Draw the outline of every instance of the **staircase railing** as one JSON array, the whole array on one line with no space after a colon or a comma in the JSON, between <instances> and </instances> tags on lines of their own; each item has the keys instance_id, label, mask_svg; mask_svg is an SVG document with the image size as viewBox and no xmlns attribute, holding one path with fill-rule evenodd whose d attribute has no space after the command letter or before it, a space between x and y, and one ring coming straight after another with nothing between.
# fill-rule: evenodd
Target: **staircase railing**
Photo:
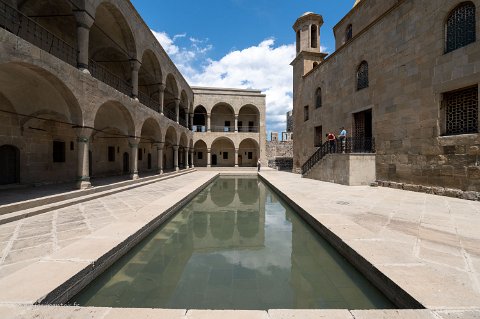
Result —
<instances>
[{"instance_id":1,"label":"staircase railing","mask_svg":"<svg viewBox=\"0 0 480 319\"><path fill-rule=\"evenodd\" d=\"M352 138L347 138L343 141L338 139L333 142L335 143L326 142L317 149L313 154L302 166L301 172L303 176L310 170L321 160L328 154L343 153L347 154L352 153L376 153L375 144L375 139L372 137L364 138L350 137Z\"/></svg>"}]
</instances>

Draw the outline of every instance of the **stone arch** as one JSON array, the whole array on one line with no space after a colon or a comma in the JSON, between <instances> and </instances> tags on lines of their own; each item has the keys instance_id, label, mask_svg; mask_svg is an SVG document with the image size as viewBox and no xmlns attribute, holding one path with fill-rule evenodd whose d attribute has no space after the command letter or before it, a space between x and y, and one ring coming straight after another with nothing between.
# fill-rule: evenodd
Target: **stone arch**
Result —
<instances>
[{"instance_id":1,"label":"stone arch","mask_svg":"<svg viewBox=\"0 0 480 319\"><path fill-rule=\"evenodd\" d=\"M90 30L89 49L89 59L90 57L89 69L93 76L108 84L126 95L131 95L132 91L131 85L132 81L132 61L136 61L137 57L137 53L135 39L132 30L124 16L116 5L109 1L103 1L96 7L95 20Z\"/></svg>"},{"instance_id":2,"label":"stone arch","mask_svg":"<svg viewBox=\"0 0 480 319\"><path fill-rule=\"evenodd\" d=\"M148 106L158 111L159 109L160 103L159 99L160 87L163 78L161 66L159 61L157 57L153 51L148 49L143 52L141 63L142 63L139 71L139 85L138 89L139 99L143 104Z\"/></svg>"},{"instance_id":3,"label":"stone arch","mask_svg":"<svg viewBox=\"0 0 480 319\"><path fill-rule=\"evenodd\" d=\"M166 86L164 94L164 112L166 116L172 120L176 121L176 101L179 97L179 91L178 84L173 74L169 73L166 78Z\"/></svg>"},{"instance_id":4,"label":"stone arch","mask_svg":"<svg viewBox=\"0 0 480 319\"><path fill-rule=\"evenodd\" d=\"M213 132L233 132L234 130L235 112L233 108L230 104L224 102L220 102L215 105L211 110L211 126L210 130Z\"/></svg>"},{"instance_id":5,"label":"stone arch","mask_svg":"<svg viewBox=\"0 0 480 319\"><path fill-rule=\"evenodd\" d=\"M241 107L238 114L238 132L259 132L260 118L260 114L259 110L254 104L248 104Z\"/></svg>"},{"instance_id":6,"label":"stone arch","mask_svg":"<svg viewBox=\"0 0 480 319\"><path fill-rule=\"evenodd\" d=\"M238 165L244 167L255 167L257 162L260 157L260 154L258 142L250 138L248 138L241 141L238 148Z\"/></svg>"},{"instance_id":7,"label":"stone arch","mask_svg":"<svg viewBox=\"0 0 480 319\"><path fill-rule=\"evenodd\" d=\"M154 170L159 170L158 164L158 160L157 143L161 142L162 138L162 132L158 121L153 118L147 118L144 122L141 129L139 146L138 167L139 172L150 172Z\"/></svg>"},{"instance_id":8,"label":"stone arch","mask_svg":"<svg viewBox=\"0 0 480 319\"><path fill-rule=\"evenodd\" d=\"M211 149L211 166L222 167L235 167L235 147L234 142L230 139L226 137L218 137L212 142Z\"/></svg>"},{"instance_id":9,"label":"stone arch","mask_svg":"<svg viewBox=\"0 0 480 319\"><path fill-rule=\"evenodd\" d=\"M210 191L210 196L212 201L219 207L225 207L231 204L235 197L235 178L222 177L216 180L216 182L212 184ZM229 212L229 215L236 216L230 212ZM222 227L220 224L220 229ZM217 212L214 213L217 214Z\"/></svg>"},{"instance_id":10,"label":"stone arch","mask_svg":"<svg viewBox=\"0 0 480 319\"><path fill-rule=\"evenodd\" d=\"M76 170L78 158L76 150L76 133L73 127L82 126L84 121L82 111L76 97L68 87L58 78L46 70L39 67L24 63L9 63L0 64L0 145L7 144L19 148L19 180L23 183L61 182L74 181L77 174ZM62 149L61 161L53 161L53 152L59 144Z\"/></svg>"},{"instance_id":11,"label":"stone arch","mask_svg":"<svg viewBox=\"0 0 480 319\"><path fill-rule=\"evenodd\" d=\"M174 147L178 147L178 140L177 133L174 127L170 125L166 131L164 141L165 142L163 155L164 157L163 161L164 165L164 170L170 171L174 169Z\"/></svg>"},{"instance_id":12,"label":"stone arch","mask_svg":"<svg viewBox=\"0 0 480 319\"><path fill-rule=\"evenodd\" d=\"M135 136L135 126L134 121L128 109L123 105L116 101L107 101L100 106L95 113L94 124L94 131L92 135L91 148L91 176L97 177L124 174L129 174L132 166L131 159L131 154L130 139Z\"/></svg>"},{"instance_id":13,"label":"stone arch","mask_svg":"<svg viewBox=\"0 0 480 319\"><path fill-rule=\"evenodd\" d=\"M193 161L195 166L202 167L207 167L207 163L208 149L207 145L203 140L199 140L197 141L196 141L193 147L194 147L194 157Z\"/></svg>"},{"instance_id":14,"label":"stone arch","mask_svg":"<svg viewBox=\"0 0 480 319\"><path fill-rule=\"evenodd\" d=\"M207 112L206 108L202 105L197 105L199 106L196 106L193 112L194 113L193 120L193 126L192 131L197 132L206 132L207 118Z\"/></svg>"}]
</instances>

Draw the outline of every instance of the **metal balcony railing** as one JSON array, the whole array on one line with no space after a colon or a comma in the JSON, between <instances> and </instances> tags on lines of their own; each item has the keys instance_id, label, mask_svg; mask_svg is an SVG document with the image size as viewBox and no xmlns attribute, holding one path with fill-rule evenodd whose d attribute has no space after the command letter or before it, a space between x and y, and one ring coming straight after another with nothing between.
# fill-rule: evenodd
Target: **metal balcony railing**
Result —
<instances>
[{"instance_id":1,"label":"metal balcony railing","mask_svg":"<svg viewBox=\"0 0 480 319\"><path fill-rule=\"evenodd\" d=\"M195 132L206 132L206 126L199 125L195 125L192 127L192 131Z\"/></svg>"},{"instance_id":2,"label":"metal balcony railing","mask_svg":"<svg viewBox=\"0 0 480 319\"><path fill-rule=\"evenodd\" d=\"M247 133L258 133L259 131L259 127L257 126L241 126L243 127L238 127L238 132Z\"/></svg>"},{"instance_id":3,"label":"metal balcony railing","mask_svg":"<svg viewBox=\"0 0 480 319\"><path fill-rule=\"evenodd\" d=\"M75 47L70 45L49 31L33 20L26 16L24 14L3 2L0 2L0 27L33 44L43 50L51 54L69 64L76 67L77 63L77 51Z\"/></svg>"},{"instance_id":4,"label":"metal balcony railing","mask_svg":"<svg viewBox=\"0 0 480 319\"><path fill-rule=\"evenodd\" d=\"M234 132L234 127L232 126L211 126L210 130L213 132Z\"/></svg>"},{"instance_id":5,"label":"metal balcony railing","mask_svg":"<svg viewBox=\"0 0 480 319\"><path fill-rule=\"evenodd\" d=\"M172 111L165 107L164 108L163 113L165 114L163 115L170 119L176 122L176 113Z\"/></svg>"},{"instance_id":6,"label":"metal balcony railing","mask_svg":"<svg viewBox=\"0 0 480 319\"><path fill-rule=\"evenodd\" d=\"M144 105L157 112L161 111L160 110L160 103L152 98L146 94L140 91L138 93L138 98L140 102Z\"/></svg>"},{"instance_id":7,"label":"metal balcony railing","mask_svg":"<svg viewBox=\"0 0 480 319\"><path fill-rule=\"evenodd\" d=\"M319 147L315 152L304 164L301 171L303 176L311 169L324 157L328 154L341 153L376 153L375 144L375 140L373 137L367 138L359 138L353 137L351 138L347 138L343 141L337 139L332 143L328 141Z\"/></svg>"},{"instance_id":8,"label":"metal balcony railing","mask_svg":"<svg viewBox=\"0 0 480 319\"><path fill-rule=\"evenodd\" d=\"M91 75L101 81L128 96L132 96L132 86L126 81L122 79L110 71L105 67L94 61L94 60L90 59L88 68Z\"/></svg>"}]
</instances>

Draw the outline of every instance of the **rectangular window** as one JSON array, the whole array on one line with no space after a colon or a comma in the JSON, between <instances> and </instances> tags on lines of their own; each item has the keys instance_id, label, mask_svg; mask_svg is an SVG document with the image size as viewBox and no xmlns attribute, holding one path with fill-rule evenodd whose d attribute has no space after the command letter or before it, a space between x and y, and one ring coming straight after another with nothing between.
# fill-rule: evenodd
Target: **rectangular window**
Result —
<instances>
[{"instance_id":1,"label":"rectangular window","mask_svg":"<svg viewBox=\"0 0 480 319\"><path fill-rule=\"evenodd\" d=\"M197 152L197 158L200 160L204 159L203 158L203 152Z\"/></svg>"},{"instance_id":2,"label":"rectangular window","mask_svg":"<svg viewBox=\"0 0 480 319\"><path fill-rule=\"evenodd\" d=\"M308 106L304 106L304 121L308 121L309 119L309 106L307 105Z\"/></svg>"},{"instance_id":3,"label":"rectangular window","mask_svg":"<svg viewBox=\"0 0 480 319\"><path fill-rule=\"evenodd\" d=\"M249 160L253 159L253 152L248 152L248 158Z\"/></svg>"},{"instance_id":4,"label":"rectangular window","mask_svg":"<svg viewBox=\"0 0 480 319\"><path fill-rule=\"evenodd\" d=\"M143 152L141 148L139 148L138 151L138 161L142 161L143 159Z\"/></svg>"},{"instance_id":5,"label":"rectangular window","mask_svg":"<svg viewBox=\"0 0 480 319\"><path fill-rule=\"evenodd\" d=\"M316 126L314 130L314 145L315 147L319 147L322 146L322 136L323 138L322 126Z\"/></svg>"},{"instance_id":6,"label":"rectangular window","mask_svg":"<svg viewBox=\"0 0 480 319\"><path fill-rule=\"evenodd\" d=\"M445 113L446 135L452 135L465 134L478 133L478 86L461 90L445 93L443 95L443 104L445 108Z\"/></svg>"},{"instance_id":7,"label":"rectangular window","mask_svg":"<svg viewBox=\"0 0 480 319\"><path fill-rule=\"evenodd\" d=\"M108 161L111 162L115 162L115 147L111 146L109 146L108 149Z\"/></svg>"},{"instance_id":8,"label":"rectangular window","mask_svg":"<svg viewBox=\"0 0 480 319\"><path fill-rule=\"evenodd\" d=\"M56 163L61 163L65 162L65 142L57 141L53 141L53 162Z\"/></svg>"},{"instance_id":9,"label":"rectangular window","mask_svg":"<svg viewBox=\"0 0 480 319\"><path fill-rule=\"evenodd\" d=\"M74 143L72 140L70 143L70 150L73 151L74 151Z\"/></svg>"},{"instance_id":10,"label":"rectangular window","mask_svg":"<svg viewBox=\"0 0 480 319\"><path fill-rule=\"evenodd\" d=\"M224 160L228 160L228 152L223 152L223 158Z\"/></svg>"}]
</instances>

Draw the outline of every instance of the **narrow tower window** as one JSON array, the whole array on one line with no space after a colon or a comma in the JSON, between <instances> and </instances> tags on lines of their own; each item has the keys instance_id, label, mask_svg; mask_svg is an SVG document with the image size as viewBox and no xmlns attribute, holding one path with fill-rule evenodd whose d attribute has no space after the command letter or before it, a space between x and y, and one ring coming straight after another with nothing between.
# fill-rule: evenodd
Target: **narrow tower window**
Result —
<instances>
[{"instance_id":1,"label":"narrow tower window","mask_svg":"<svg viewBox=\"0 0 480 319\"><path fill-rule=\"evenodd\" d=\"M475 5L471 2L464 2L455 8L450 14L446 22L445 28L446 42L445 53L453 51L476 41L476 30Z\"/></svg>"},{"instance_id":2,"label":"narrow tower window","mask_svg":"<svg viewBox=\"0 0 480 319\"><path fill-rule=\"evenodd\" d=\"M318 30L316 25L312 25L311 28L311 47L313 48L317 48L318 46Z\"/></svg>"},{"instance_id":3,"label":"narrow tower window","mask_svg":"<svg viewBox=\"0 0 480 319\"><path fill-rule=\"evenodd\" d=\"M296 52L299 53L300 51L300 31L297 31L296 36Z\"/></svg>"},{"instance_id":4,"label":"narrow tower window","mask_svg":"<svg viewBox=\"0 0 480 319\"><path fill-rule=\"evenodd\" d=\"M357 70L357 90L360 90L368 87L369 86L368 63L364 60L360 65Z\"/></svg>"},{"instance_id":5,"label":"narrow tower window","mask_svg":"<svg viewBox=\"0 0 480 319\"><path fill-rule=\"evenodd\" d=\"M320 87L318 88L317 88L315 96L316 96L316 100L315 104L316 108L320 108L322 105L322 91Z\"/></svg>"},{"instance_id":6,"label":"narrow tower window","mask_svg":"<svg viewBox=\"0 0 480 319\"><path fill-rule=\"evenodd\" d=\"M353 25L349 24L346 29L345 34L345 43L348 42L351 38L352 40L353 32L352 26Z\"/></svg>"}]
</instances>

